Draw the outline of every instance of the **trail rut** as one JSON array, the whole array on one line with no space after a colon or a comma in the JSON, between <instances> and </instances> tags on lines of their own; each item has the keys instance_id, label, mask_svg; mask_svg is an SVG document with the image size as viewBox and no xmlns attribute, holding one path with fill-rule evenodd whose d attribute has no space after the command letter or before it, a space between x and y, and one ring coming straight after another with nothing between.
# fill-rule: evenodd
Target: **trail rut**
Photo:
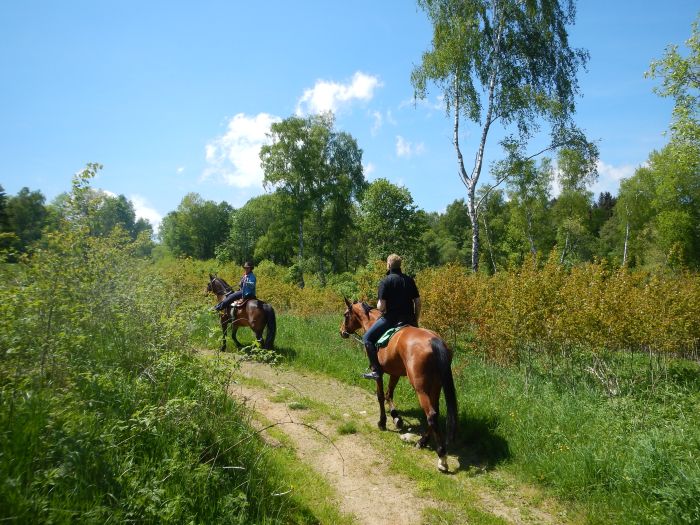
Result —
<instances>
[{"instance_id":1,"label":"trail rut","mask_svg":"<svg viewBox=\"0 0 700 525\"><path fill-rule=\"evenodd\" d=\"M376 428L378 411L375 397L367 391L324 376L242 360L236 374L237 382L230 387L230 393L243 401L269 424L273 424L289 438L300 461L312 467L335 491L338 507L343 514L351 515L357 523L369 525L413 525L433 522L425 510L441 509L451 516L464 516L449 523L469 523L463 509L451 507L420 490L417 482L389 468L389 461L374 439L370 439L362 432L340 436L337 429L343 421L354 421L358 427ZM525 490L514 488L506 481L487 483L461 469L458 457L450 456L451 483L455 491L463 491L476 501L480 511L491 515L504 523L521 524L546 524L571 523L565 512L554 502ZM434 450L415 451L407 447L407 451L416 455L416 460L437 471ZM313 405L303 410L291 410L289 404L291 398L312 400ZM319 410L313 407L317 404L324 407ZM439 518L437 523L448 523ZM228 353L224 358L234 357Z\"/></svg>"}]
</instances>

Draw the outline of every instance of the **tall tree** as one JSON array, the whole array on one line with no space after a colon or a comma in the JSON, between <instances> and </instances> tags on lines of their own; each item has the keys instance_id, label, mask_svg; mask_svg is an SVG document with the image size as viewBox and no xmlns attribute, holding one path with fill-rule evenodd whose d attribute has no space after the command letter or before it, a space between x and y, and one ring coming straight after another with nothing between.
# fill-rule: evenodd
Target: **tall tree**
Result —
<instances>
[{"instance_id":1,"label":"tall tree","mask_svg":"<svg viewBox=\"0 0 700 525\"><path fill-rule=\"evenodd\" d=\"M7 196L3 187L0 184L0 232L6 232L8 227L7 206Z\"/></svg>"},{"instance_id":2,"label":"tall tree","mask_svg":"<svg viewBox=\"0 0 700 525\"><path fill-rule=\"evenodd\" d=\"M410 193L406 188L397 186L385 179L380 178L369 184L362 197L360 205L362 217L362 230L365 236L368 255L370 259L384 259L394 251L409 260L416 257L418 241L427 227L427 219L425 214L419 212Z\"/></svg>"},{"instance_id":3,"label":"tall tree","mask_svg":"<svg viewBox=\"0 0 700 525\"><path fill-rule=\"evenodd\" d=\"M304 255L304 219L311 206L314 174L322 155L322 145L313 140L311 119L293 116L279 122L273 123L268 137L271 142L261 147L260 154L261 162L264 172L264 185L274 187L288 200L289 208L297 225L297 259L299 268L303 267ZM299 287L304 287L303 273L300 273Z\"/></svg>"},{"instance_id":4,"label":"tall tree","mask_svg":"<svg viewBox=\"0 0 700 525\"><path fill-rule=\"evenodd\" d=\"M587 52L569 47L567 26L575 20L574 0L418 0L418 4L426 11L433 25L432 49L422 55L422 63L413 71L411 79L417 98L425 98L429 82L435 82L441 91L448 110L454 116L453 141L456 153L458 173L467 191L467 204L472 227L472 269L477 272L479 263L479 210L483 200L477 201L476 192L482 171L487 141L492 126L498 122L510 133L502 142L508 156L514 162L530 159L548 150L565 145L581 149L589 157L596 157L597 150L571 122L575 108L574 99L578 91L576 75L578 68L587 62ZM460 121L463 116L481 126L473 164L468 172L465 167L460 142ZM540 120L551 124L551 142L542 151L532 154L526 152L529 140L539 129ZM503 181L497 180L494 187Z\"/></svg>"},{"instance_id":5,"label":"tall tree","mask_svg":"<svg viewBox=\"0 0 700 525\"><path fill-rule=\"evenodd\" d=\"M323 283L326 271L324 263L328 242L336 237L330 232L336 232L345 225L351 216L351 209L349 205L364 186L361 160L362 152L349 134L335 131L333 114L327 113L304 118L293 116L271 126L270 143L261 147L260 156L265 174L264 182L266 186L272 186L286 198L297 226L297 263L299 271L299 286L304 286L303 270L305 259L305 222L310 219L315 232L312 244L318 264L318 271Z\"/></svg>"},{"instance_id":6,"label":"tall tree","mask_svg":"<svg viewBox=\"0 0 700 525\"><path fill-rule=\"evenodd\" d=\"M46 221L47 211L45 205L45 197L39 190L31 191L26 186L20 190L16 196L10 197L7 203L7 212L9 231L15 234L15 239L14 248L21 252L25 252L30 244L38 240L42 235L42 230Z\"/></svg>"},{"instance_id":7,"label":"tall tree","mask_svg":"<svg viewBox=\"0 0 700 525\"><path fill-rule=\"evenodd\" d=\"M176 255L183 255L201 259L213 258L216 254L215 248L227 239L229 217L233 209L227 202L216 203L212 201L205 201L198 193L189 193L184 197L176 210L167 214L161 225L160 236L164 244Z\"/></svg>"},{"instance_id":8,"label":"tall tree","mask_svg":"<svg viewBox=\"0 0 700 525\"><path fill-rule=\"evenodd\" d=\"M554 170L550 159L546 157L541 160L539 165L532 159L517 163L504 162L496 169L505 171L501 177L507 181L507 188L510 201L509 241L510 263L520 263L524 260L523 253L529 253L532 260L536 261L543 251L550 248L549 236L547 231L550 227L549 210L550 193Z\"/></svg>"},{"instance_id":9,"label":"tall tree","mask_svg":"<svg viewBox=\"0 0 700 525\"><path fill-rule=\"evenodd\" d=\"M357 142L349 133L339 132L332 135L327 146L326 161L327 174L324 194L321 198L323 205L322 219L328 233L322 240L330 242L331 271L335 273L338 269L339 258L339 248L343 242L353 236L353 225L356 221L354 206L360 195L367 186L362 167L362 150L358 147Z\"/></svg>"},{"instance_id":10,"label":"tall tree","mask_svg":"<svg viewBox=\"0 0 700 525\"><path fill-rule=\"evenodd\" d=\"M587 188L598 177L594 166L576 150L562 149L559 153L557 161L558 168L557 173L561 192L553 206L552 213L557 231L557 243L560 250L560 262L578 262L590 259L594 248L595 239L591 230L591 204L592 194Z\"/></svg>"},{"instance_id":11,"label":"tall tree","mask_svg":"<svg viewBox=\"0 0 700 525\"><path fill-rule=\"evenodd\" d=\"M693 143L697 149L700 145L700 14L698 18L691 26L691 37L685 42L689 52L685 58L680 54L676 45L669 45L663 58L652 62L648 76L654 78L662 77L663 81L661 86L654 88L655 92L663 97L670 97L674 99L673 121L671 127L673 140Z\"/></svg>"}]
</instances>

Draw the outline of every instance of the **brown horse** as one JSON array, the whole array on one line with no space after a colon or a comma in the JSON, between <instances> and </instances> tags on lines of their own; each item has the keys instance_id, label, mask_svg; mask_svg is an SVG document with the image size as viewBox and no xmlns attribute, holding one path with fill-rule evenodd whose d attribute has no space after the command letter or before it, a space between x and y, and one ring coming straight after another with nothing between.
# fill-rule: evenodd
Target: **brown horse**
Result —
<instances>
[{"instance_id":1,"label":"brown horse","mask_svg":"<svg viewBox=\"0 0 700 525\"><path fill-rule=\"evenodd\" d=\"M276 333L276 314L271 305L255 298L247 299L240 307L233 307L220 311L220 319L223 335L221 351L226 350L226 335L229 324L231 326L232 338L239 350L242 346L236 336L239 326L248 326L255 333L256 339L263 348L272 349ZM209 273L209 282L207 286L207 292L215 294L219 303L232 289L225 280ZM266 336L263 342L263 330L267 327Z\"/></svg>"},{"instance_id":2,"label":"brown horse","mask_svg":"<svg viewBox=\"0 0 700 525\"><path fill-rule=\"evenodd\" d=\"M443 340L433 331L407 325L390 338L388 346L379 349L378 358L383 371L390 376L386 398L384 394L383 379L377 380L377 394L380 410L379 428L386 431L386 422L385 401L389 403L390 413L397 428L401 430L403 423L393 402L394 390L401 376L407 376L416 393L427 420L427 430L416 445L421 448L426 446L431 435L434 437L438 456L438 468L445 473L448 469L446 458L446 441L440 430L438 422L440 391L444 390L447 409L447 441L454 442L457 419L457 401L451 367L452 353ZM341 337L346 338L361 328L366 330L372 326L381 315L380 311L372 308L366 303L350 302L345 298L346 308L340 330Z\"/></svg>"}]
</instances>

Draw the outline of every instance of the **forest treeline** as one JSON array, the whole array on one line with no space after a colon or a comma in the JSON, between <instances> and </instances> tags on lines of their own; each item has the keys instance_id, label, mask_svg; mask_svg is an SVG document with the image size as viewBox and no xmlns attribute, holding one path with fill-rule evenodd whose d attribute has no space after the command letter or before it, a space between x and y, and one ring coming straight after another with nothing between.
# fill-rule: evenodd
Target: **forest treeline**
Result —
<instances>
[{"instance_id":1,"label":"forest treeline","mask_svg":"<svg viewBox=\"0 0 700 525\"><path fill-rule=\"evenodd\" d=\"M410 271L452 263L466 264L471 258L471 228L464 199L454 200L443 213L419 210L409 190L383 179L367 182L360 172L353 179L329 182L325 191L308 191L302 204L300 190L278 187L236 209L225 202L208 201L196 194L185 195L177 209L166 215L160 228L158 252L201 259L217 258L222 261L268 260L290 268L290 280L301 283L303 274L313 274L323 284L330 274L351 272L394 251L406 257ZM572 173L570 177L547 158L523 167L523 173L487 196L481 216L482 248L480 269L488 273L520 267L524 262L548 260L553 253L560 263L569 266L604 258L613 265L644 268L699 269L700 257L700 149L672 143L650 155L647 164L621 183L619 194L602 193L596 196ZM42 231L55 229L65 211L65 195L47 205L41 191L24 188L15 197L0 193L0 243L14 257L28 250L42 236ZM136 219L133 204L122 195L114 196L91 189L95 213L91 229L93 235L105 235L118 225L135 238L142 232L152 233L152 227L143 219ZM556 180L562 190L554 197L551 187ZM558 166L565 165L560 156Z\"/></svg>"}]
</instances>

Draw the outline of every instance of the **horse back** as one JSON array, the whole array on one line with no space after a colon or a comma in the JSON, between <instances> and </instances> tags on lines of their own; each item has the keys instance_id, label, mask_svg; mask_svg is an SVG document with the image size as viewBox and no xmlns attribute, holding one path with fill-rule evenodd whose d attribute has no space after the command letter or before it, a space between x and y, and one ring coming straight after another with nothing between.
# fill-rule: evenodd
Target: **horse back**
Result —
<instances>
[{"instance_id":1,"label":"horse back","mask_svg":"<svg viewBox=\"0 0 700 525\"><path fill-rule=\"evenodd\" d=\"M394 375L406 375L410 378L424 375L430 371L437 370L438 360L432 343L434 339L442 340L436 332L426 329L409 326L400 330L391 338L387 347L380 349L380 361L388 373L402 369L400 374ZM384 351L383 360L381 355Z\"/></svg>"}]
</instances>

